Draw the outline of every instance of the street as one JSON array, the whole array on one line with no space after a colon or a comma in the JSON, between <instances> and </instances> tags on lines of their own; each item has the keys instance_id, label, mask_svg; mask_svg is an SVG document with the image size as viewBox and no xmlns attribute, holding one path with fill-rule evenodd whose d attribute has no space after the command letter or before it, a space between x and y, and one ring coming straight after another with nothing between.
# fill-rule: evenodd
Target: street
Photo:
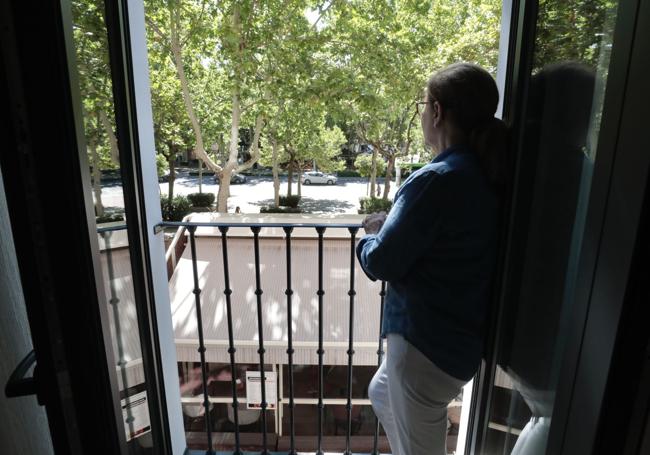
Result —
<instances>
[{"instance_id":1,"label":"street","mask_svg":"<svg viewBox=\"0 0 650 455\"><path fill-rule=\"evenodd\" d=\"M315 213L326 213L357 214L359 207L359 198L366 195L367 179L363 178L347 177L338 179L337 185L302 185L302 198L299 206L306 212ZM242 213L259 213L262 206L268 206L273 204L273 181L271 177L252 177L248 176L245 184L230 185L230 191L231 195L228 203L228 211L232 213L239 206ZM121 183L102 184L102 200L104 207L110 210L124 207ZM180 175L174 183L174 195L183 195L198 192L198 176ZM202 191L216 194L219 186L213 182L212 176L203 176ZM285 195L287 190L286 177L281 177L280 195ZM161 193L168 193L168 183L159 183ZM392 198L395 192L394 182L392 182L389 197ZM297 191L297 185L295 181L292 186L294 195ZM381 188L383 192L383 180L380 179Z\"/></svg>"}]
</instances>

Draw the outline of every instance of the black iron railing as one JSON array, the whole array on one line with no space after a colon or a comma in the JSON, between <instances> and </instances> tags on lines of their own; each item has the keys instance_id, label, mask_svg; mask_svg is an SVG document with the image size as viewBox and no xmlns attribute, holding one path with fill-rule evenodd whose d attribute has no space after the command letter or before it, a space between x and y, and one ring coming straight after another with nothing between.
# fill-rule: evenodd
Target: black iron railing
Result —
<instances>
[{"instance_id":1,"label":"black iron railing","mask_svg":"<svg viewBox=\"0 0 650 455\"><path fill-rule=\"evenodd\" d=\"M291 241L294 228L314 228L317 235L318 288L316 292L318 300L318 403L317 454L323 454L324 370L323 357L325 353L324 346L323 321L324 289L323 251L324 235L327 229L346 229L350 235L349 327L346 398L347 422L345 440L345 455L351 455L350 441L352 430L352 377L354 349L355 281L355 258L356 236L361 226L357 224L281 223L218 223L166 222L155 226L158 233L162 227L174 227L186 229L189 234L198 335L203 399L208 454L213 454L213 432L210 414L210 397L208 393L207 363L205 357L206 348L203 330L201 290L197 268L196 231L199 227L217 228L221 235L224 289L226 305L228 336L228 349L231 372L231 387L235 434L235 445L233 454L242 455L239 426L237 388L235 371L236 365L230 280L230 272L228 256L228 232L231 227L251 229L254 248L255 270L255 288L259 344L258 349L262 400L261 409L263 431L262 436L263 454L269 454L266 415L267 408L264 367L264 340L262 318L263 307L260 262L259 234L262 228L282 228L285 234L287 319L288 329L288 345L287 350L288 362L290 449L288 454L296 455L294 408L294 379L292 313L292 253ZM108 270L110 303L114 313L115 324L119 324L118 309L119 300L113 287L114 277L111 242L112 233L126 229L124 225L98 228L97 232L104 239ZM126 384L122 343L119 336L117 342L117 362L123 377L123 383ZM378 454L379 422L376 418L372 454ZM380 333L386 287L386 283L382 281L380 294ZM378 336L377 365L381 364L384 353L382 339ZM120 333L120 328L116 326L116 333Z\"/></svg>"},{"instance_id":2,"label":"black iron railing","mask_svg":"<svg viewBox=\"0 0 650 455\"><path fill-rule=\"evenodd\" d=\"M228 259L228 232L230 228L247 228L251 230L254 249L255 271L255 293L256 297L259 346L258 350L262 400L262 454L268 454L269 450L267 437L266 410L268 406L266 402L264 365L264 339L262 319L263 304L260 265L259 235L262 228L280 228L284 231L286 254L286 290L288 337L288 360L290 455L296 454L294 407L294 383L293 379L294 367L293 360L292 297L294 292L292 288L291 236L295 228L310 228L316 230L318 246L318 288L316 292L318 299L318 403L317 454L323 454L323 412L324 408L323 359L323 309L325 293L323 279L323 245L325 232L329 229L347 230L350 237L350 250L349 255L350 277L348 294L349 298L349 328L346 399L347 422L346 431L345 454L351 455L350 441L352 430L352 377L354 349L355 284L356 236L361 226L357 223L234 223L212 222L165 222L156 226L155 232L159 232L164 227L175 227L185 229L189 232L199 341L199 348L202 378L203 404L205 408L205 420L208 454L213 454L213 432L210 420L210 407L205 356L205 341L203 335L201 312L201 292L197 268L196 242L195 237L197 228L217 228L221 235L221 239L228 332L228 352L230 357L232 401L235 429L235 445L233 454L242 455L240 439L237 392L234 372L236 363L232 317L230 274ZM376 419L372 454L378 454L379 423ZM381 362L383 355L382 339L378 335L378 366ZM382 282L381 291L379 295L382 315L386 284Z\"/></svg>"}]
</instances>

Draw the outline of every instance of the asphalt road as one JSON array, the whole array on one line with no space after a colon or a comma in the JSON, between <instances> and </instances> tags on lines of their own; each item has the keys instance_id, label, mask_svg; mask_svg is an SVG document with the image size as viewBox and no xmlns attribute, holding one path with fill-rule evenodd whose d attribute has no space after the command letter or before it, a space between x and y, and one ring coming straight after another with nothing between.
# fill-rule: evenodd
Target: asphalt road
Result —
<instances>
[{"instance_id":1,"label":"asphalt road","mask_svg":"<svg viewBox=\"0 0 650 455\"><path fill-rule=\"evenodd\" d=\"M359 198L366 195L367 180L363 178L339 178L337 185L302 185L302 193L301 206L304 211L315 213L342 213L357 214L359 207ZM259 213L260 207L273 204L273 182L271 177L248 177L246 184L231 185L231 196L228 204L230 212L234 212L236 207L240 207L242 213ZM124 208L122 189L120 182L102 184L102 202L106 208ZM180 175L174 183L174 195L182 195L198 192L198 176ZM204 176L203 180L202 191L217 193L218 185L212 182L212 176ZM286 177L282 177L281 182L280 194L286 194L287 188ZM160 193L168 193L168 183L160 183ZM392 199L395 189L392 181L390 196ZM293 189L293 194L296 194L297 186L294 180ZM383 192L383 181L379 181Z\"/></svg>"}]
</instances>

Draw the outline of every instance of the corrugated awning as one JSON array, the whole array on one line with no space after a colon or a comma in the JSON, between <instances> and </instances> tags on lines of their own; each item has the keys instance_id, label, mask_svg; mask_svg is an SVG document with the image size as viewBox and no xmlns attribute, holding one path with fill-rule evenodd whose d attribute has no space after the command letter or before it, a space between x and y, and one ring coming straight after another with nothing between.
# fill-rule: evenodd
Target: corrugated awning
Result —
<instances>
[{"instance_id":1,"label":"corrugated awning","mask_svg":"<svg viewBox=\"0 0 650 455\"><path fill-rule=\"evenodd\" d=\"M331 228L324 241L323 286L325 292L323 308L324 363L332 365L346 365L348 360L347 352L349 331L351 242L348 230L342 229L336 235ZM318 364L318 249L316 233L313 229L296 229L292 241L292 321L295 364ZM266 363L287 363L287 302L286 251L282 228L269 229L260 232L260 260L262 299L262 321ZM255 363L259 362L258 347L258 328L253 238L248 229L237 227L228 241L231 298L237 363ZM197 264L207 362L229 362L225 288L221 240L212 229L197 229L196 238ZM172 315L179 361L199 361L197 320L194 295L191 250L188 244L169 282ZM355 281L354 318L354 365L376 365L379 330L381 284L368 279L354 258Z\"/></svg>"}]
</instances>

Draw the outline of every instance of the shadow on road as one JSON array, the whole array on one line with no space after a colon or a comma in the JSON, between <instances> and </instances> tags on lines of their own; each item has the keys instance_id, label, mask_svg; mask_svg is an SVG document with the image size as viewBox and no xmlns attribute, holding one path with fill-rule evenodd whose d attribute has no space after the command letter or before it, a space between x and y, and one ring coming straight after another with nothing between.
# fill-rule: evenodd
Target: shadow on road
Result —
<instances>
[{"instance_id":1,"label":"shadow on road","mask_svg":"<svg viewBox=\"0 0 650 455\"><path fill-rule=\"evenodd\" d=\"M307 197L302 197L299 206L305 213L349 213L349 209L354 209L355 205L345 201L334 199L315 199ZM273 198L263 200L250 202L251 205L260 206L272 206L274 202Z\"/></svg>"},{"instance_id":2,"label":"shadow on road","mask_svg":"<svg viewBox=\"0 0 650 455\"><path fill-rule=\"evenodd\" d=\"M179 178L175 178L174 185L177 185L185 187L189 187L191 188L196 187L198 192L199 177L183 177ZM202 181L202 185L215 185L216 187L214 180L212 176L203 176Z\"/></svg>"}]
</instances>

